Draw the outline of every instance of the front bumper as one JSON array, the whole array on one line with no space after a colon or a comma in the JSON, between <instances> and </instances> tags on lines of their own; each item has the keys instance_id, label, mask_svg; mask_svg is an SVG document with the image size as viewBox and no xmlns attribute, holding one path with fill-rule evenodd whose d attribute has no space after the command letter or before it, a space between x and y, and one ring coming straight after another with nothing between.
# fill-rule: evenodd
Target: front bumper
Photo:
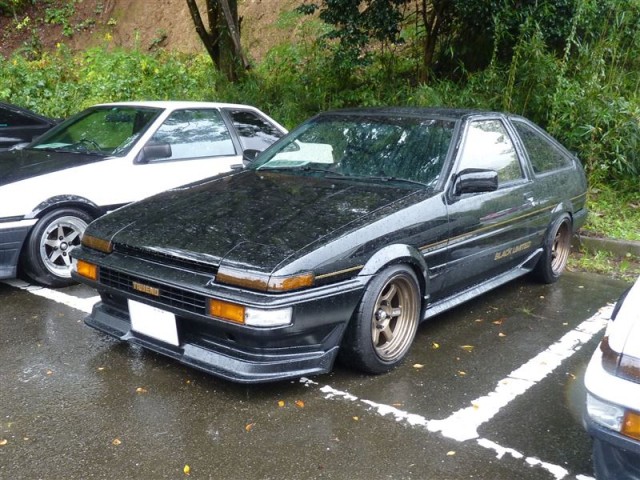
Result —
<instances>
[{"instance_id":1,"label":"front bumper","mask_svg":"<svg viewBox=\"0 0 640 480\"><path fill-rule=\"evenodd\" d=\"M365 280L358 278L332 285L284 294L269 294L243 291L237 288L208 284L211 276L190 272L179 272L169 267L157 265L150 266L153 276L145 276L145 262L136 262L124 271L118 269L119 277L127 280L115 288L100 282L90 282L74 273L74 279L97 288L102 298L85 321L87 325L118 339L139 345L172 358L182 363L226 379L242 383L267 382L325 373L331 370L347 324L360 300ZM293 308L293 322L287 326L269 328L240 325L213 317L199 311L187 311L187 307L135 291L122 291L126 282L137 281L152 283L159 277L171 283L175 299L179 290L189 295L190 305L196 302L192 299L206 292L208 296L257 308ZM127 300L134 300L174 314L178 339L177 347L132 330Z\"/></svg>"},{"instance_id":2,"label":"front bumper","mask_svg":"<svg viewBox=\"0 0 640 480\"><path fill-rule=\"evenodd\" d=\"M588 411L584 412L584 422L587 431L594 440L593 451L594 470L598 479L635 480L640 480L640 441L629 437L595 422L589 415ZM640 384L623 379L610 374L602 366L602 353L598 348L594 353L588 365L585 375L585 386L589 395L593 395L601 402L622 408L636 411L640 411Z\"/></svg>"},{"instance_id":3,"label":"front bumper","mask_svg":"<svg viewBox=\"0 0 640 480\"><path fill-rule=\"evenodd\" d=\"M38 221L36 219L20 220L16 221L0 222L0 279L15 278L17 273L18 260L25 240L34 224Z\"/></svg>"}]
</instances>

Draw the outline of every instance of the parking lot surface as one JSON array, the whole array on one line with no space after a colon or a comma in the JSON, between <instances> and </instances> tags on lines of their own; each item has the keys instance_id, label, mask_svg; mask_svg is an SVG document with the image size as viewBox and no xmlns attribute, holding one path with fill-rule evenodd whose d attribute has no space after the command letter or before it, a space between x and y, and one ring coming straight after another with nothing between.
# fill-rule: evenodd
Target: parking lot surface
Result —
<instances>
[{"instance_id":1,"label":"parking lot surface","mask_svg":"<svg viewBox=\"0 0 640 480\"><path fill-rule=\"evenodd\" d=\"M611 311L611 305L625 288L625 283L590 274L566 273L556 285L539 285L525 277L422 324L406 363L385 376L365 376L338 365L331 374L295 381L249 386L230 383L180 365L168 359L106 337L86 327L82 321L97 298L92 290L79 286L52 291L16 281L0 285L0 478L157 478L292 479L320 478L511 479L591 479L591 442L581 425L583 402L582 374Z\"/></svg>"}]
</instances>

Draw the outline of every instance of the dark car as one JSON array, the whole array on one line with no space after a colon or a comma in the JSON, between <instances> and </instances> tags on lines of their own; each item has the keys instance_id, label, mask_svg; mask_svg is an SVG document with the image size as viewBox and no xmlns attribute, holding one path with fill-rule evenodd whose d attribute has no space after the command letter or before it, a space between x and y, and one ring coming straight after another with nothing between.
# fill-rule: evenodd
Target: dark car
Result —
<instances>
[{"instance_id":1,"label":"dark car","mask_svg":"<svg viewBox=\"0 0 640 480\"><path fill-rule=\"evenodd\" d=\"M114 337L136 343L208 372L239 382L258 382L328 372L338 356L349 365L370 373L386 372L404 359L420 322L530 271L544 282L555 282L565 268L572 234L586 220L586 179L579 161L541 129L523 118L499 113L424 109L374 109L330 112L316 116L266 150L248 168L168 191L114 212L90 224L75 255L77 262L73 277L98 289L101 299L85 323Z\"/></svg>"},{"instance_id":2,"label":"dark car","mask_svg":"<svg viewBox=\"0 0 640 480\"><path fill-rule=\"evenodd\" d=\"M57 124L57 120L45 117L34 112L11 104L0 102L0 151L21 145L25 145L30 142Z\"/></svg>"}]
</instances>

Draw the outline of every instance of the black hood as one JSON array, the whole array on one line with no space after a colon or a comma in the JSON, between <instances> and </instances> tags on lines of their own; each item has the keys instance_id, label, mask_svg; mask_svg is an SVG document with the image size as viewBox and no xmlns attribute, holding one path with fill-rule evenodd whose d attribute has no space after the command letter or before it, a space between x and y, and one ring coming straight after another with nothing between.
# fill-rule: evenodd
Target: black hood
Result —
<instances>
[{"instance_id":1,"label":"black hood","mask_svg":"<svg viewBox=\"0 0 640 480\"><path fill-rule=\"evenodd\" d=\"M100 155L71 152L59 152L30 149L24 149L20 150L13 150L0 153L0 186L55 172L96 162L105 160L105 157Z\"/></svg>"},{"instance_id":2,"label":"black hood","mask_svg":"<svg viewBox=\"0 0 640 480\"><path fill-rule=\"evenodd\" d=\"M421 187L398 187L271 173L247 171L216 178L187 187L169 191L120 209L94 222L87 233L105 239L111 239L114 243L214 265L224 263L267 272L271 271L283 261L308 245L321 239L325 243L349 230L348 226L365 216L385 215L390 212L380 210L412 194Z\"/></svg>"}]
</instances>

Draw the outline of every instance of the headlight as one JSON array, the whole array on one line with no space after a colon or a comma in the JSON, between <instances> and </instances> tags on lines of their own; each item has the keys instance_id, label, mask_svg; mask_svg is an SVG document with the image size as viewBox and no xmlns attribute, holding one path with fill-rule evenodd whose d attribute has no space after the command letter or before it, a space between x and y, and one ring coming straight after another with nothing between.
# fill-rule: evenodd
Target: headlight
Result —
<instances>
[{"instance_id":1,"label":"headlight","mask_svg":"<svg viewBox=\"0 0 640 480\"><path fill-rule=\"evenodd\" d=\"M315 277L313 273L307 272L300 274L288 276L275 276L239 270L226 267L221 267L216 276L216 282L264 292L283 292L296 290L313 286Z\"/></svg>"},{"instance_id":2,"label":"headlight","mask_svg":"<svg viewBox=\"0 0 640 480\"><path fill-rule=\"evenodd\" d=\"M110 253L114 250L111 241L103 239L90 235L84 234L81 240L81 244L85 247L96 250L106 253Z\"/></svg>"},{"instance_id":3,"label":"headlight","mask_svg":"<svg viewBox=\"0 0 640 480\"><path fill-rule=\"evenodd\" d=\"M214 317L219 318L240 324L259 327L272 327L285 326L291 324L292 314L292 308L274 309L259 309L248 307L233 303L215 299L210 299L209 304L209 314Z\"/></svg>"},{"instance_id":4,"label":"headlight","mask_svg":"<svg viewBox=\"0 0 640 480\"><path fill-rule=\"evenodd\" d=\"M623 407L603 401L587 393L587 410L588 414L593 421L605 427L620 433L625 436L640 440L640 413L626 409Z\"/></svg>"},{"instance_id":5,"label":"headlight","mask_svg":"<svg viewBox=\"0 0 640 480\"><path fill-rule=\"evenodd\" d=\"M640 383L640 359L629 355L621 354L613 350L609 343L609 337L605 336L601 342L600 347L602 354L602 367L609 373L616 376L636 383Z\"/></svg>"}]
</instances>

